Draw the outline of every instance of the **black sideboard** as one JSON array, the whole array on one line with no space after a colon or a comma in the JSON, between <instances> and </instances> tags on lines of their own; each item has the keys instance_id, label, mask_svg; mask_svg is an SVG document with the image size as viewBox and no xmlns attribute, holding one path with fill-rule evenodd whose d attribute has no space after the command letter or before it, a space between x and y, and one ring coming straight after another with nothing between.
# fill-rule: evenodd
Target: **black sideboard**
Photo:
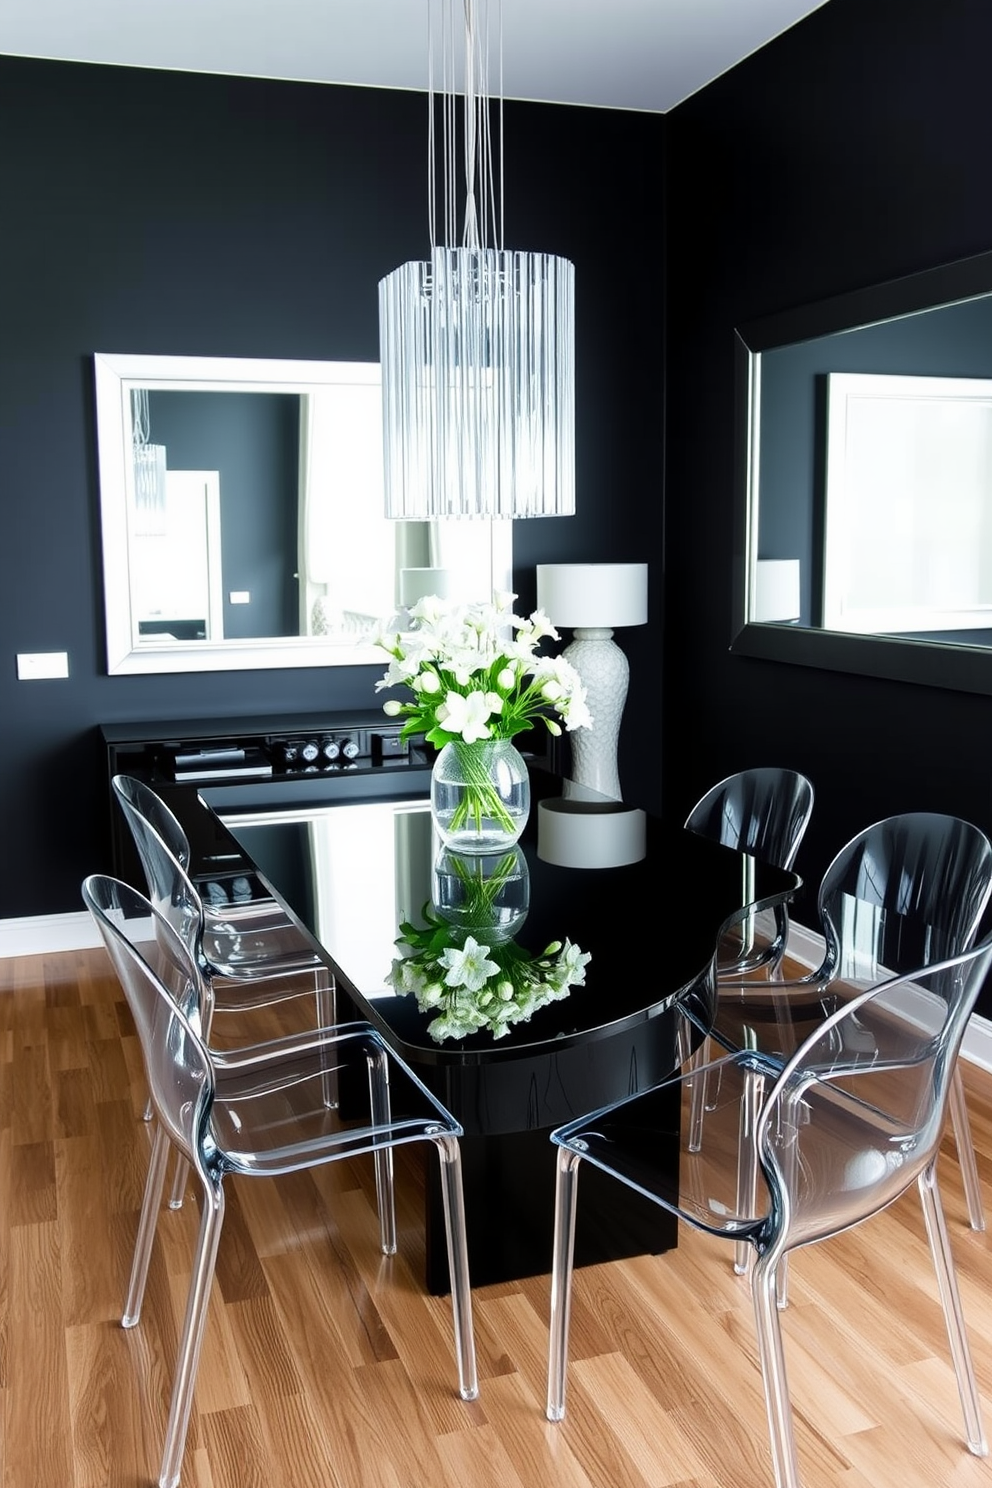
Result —
<instances>
[{"instance_id":1,"label":"black sideboard","mask_svg":"<svg viewBox=\"0 0 992 1488\"><path fill-rule=\"evenodd\" d=\"M235 869L231 841L215 815L199 799L199 791L208 789L215 803L220 792L226 810L259 809L302 810L336 801L420 797L428 794L434 751L420 740L400 741L400 725L377 708L364 711L308 713L103 724L100 728L106 762L106 801L109 814L112 872L143 890L144 879L130 834L110 789L111 778L118 773L133 775L150 785L179 816L190 838L193 876L214 872L225 858ZM557 743L542 727L515 740L527 759L555 767Z\"/></svg>"}]
</instances>

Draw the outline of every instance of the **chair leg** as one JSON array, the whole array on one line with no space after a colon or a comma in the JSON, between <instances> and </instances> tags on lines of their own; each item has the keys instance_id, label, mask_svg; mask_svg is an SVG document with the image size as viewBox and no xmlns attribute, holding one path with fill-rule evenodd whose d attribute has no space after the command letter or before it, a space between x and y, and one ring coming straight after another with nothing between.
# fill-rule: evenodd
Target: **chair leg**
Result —
<instances>
[{"instance_id":1,"label":"chair leg","mask_svg":"<svg viewBox=\"0 0 992 1488\"><path fill-rule=\"evenodd\" d=\"M764 1097L765 1083L762 1075L747 1071L744 1078L740 1115L738 1147L737 1211L741 1216L749 1217L754 1215L757 1201L758 1165L755 1143L755 1131ZM734 1258L734 1270L741 1275L746 1274L752 1261L753 1247L748 1240L735 1241Z\"/></svg>"},{"instance_id":2,"label":"chair leg","mask_svg":"<svg viewBox=\"0 0 992 1488\"><path fill-rule=\"evenodd\" d=\"M964 1418L967 1443L972 1454L984 1456L989 1453L982 1425L978 1390L964 1320L957 1280L936 1175L935 1164L931 1163L918 1180L928 1238L933 1258Z\"/></svg>"},{"instance_id":3,"label":"chair leg","mask_svg":"<svg viewBox=\"0 0 992 1488\"><path fill-rule=\"evenodd\" d=\"M128 1330L139 1322L157 1219L164 1184L170 1144L166 1133L160 1125L156 1125L146 1179L127 1295L121 1325Z\"/></svg>"},{"instance_id":4,"label":"chair leg","mask_svg":"<svg viewBox=\"0 0 992 1488\"><path fill-rule=\"evenodd\" d=\"M559 1421L565 1416L567 1355L573 1266L578 1172L580 1155L566 1148L558 1148L549 1339L549 1358L546 1415L550 1421Z\"/></svg>"},{"instance_id":5,"label":"chair leg","mask_svg":"<svg viewBox=\"0 0 992 1488\"><path fill-rule=\"evenodd\" d=\"M434 1138L441 1164L442 1193L452 1302L454 1331L460 1395L466 1401L479 1396L472 1310L471 1288L466 1238L465 1215L460 1147L457 1138L444 1134Z\"/></svg>"},{"instance_id":6,"label":"chair leg","mask_svg":"<svg viewBox=\"0 0 992 1488\"><path fill-rule=\"evenodd\" d=\"M703 1121L706 1105L708 1082L708 1073L698 1073L701 1067L706 1065L709 1061L710 1040L705 1037L686 1062L691 1081L690 1086L690 1111L688 1141L688 1152L697 1153L701 1150Z\"/></svg>"},{"instance_id":7,"label":"chair leg","mask_svg":"<svg viewBox=\"0 0 992 1488\"><path fill-rule=\"evenodd\" d=\"M324 1028L334 1026L337 1021L336 981L329 971L321 967L315 972L316 988L316 1007L317 1027ZM336 1062L322 1074L323 1099L326 1109L338 1109L340 1103L337 1066Z\"/></svg>"},{"instance_id":8,"label":"chair leg","mask_svg":"<svg viewBox=\"0 0 992 1488\"><path fill-rule=\"evenodd\" d=\"M223 1192L219 1184L204 1191L200 1227L176 1371L159 1479L159 1488L178 1488L191 1410L198 1363L207 1318L208 1304L225 1207Z\"/></svg>"},{"instance_id":9,"label":"chair leg","mask_svg":"<svg viewBox=\"0 0 992 1488\"><path fill-rule=\"evenodd\" d=\"M377 1205L380 1225L380 1241L383 1254L394 1255L397 1249L393 1152L391 1144L374 1148ZM389 1070L387 1053L381 1049L375 1049L367 1054L372 1122L375 1126L388 1127L390 1120Z\"/></svg>"},{"instance_id":10,"label":"chair leg","mask_svg":"<svg viewBox=\"0 0 992 1488\"><path fill-rule=\"evenodd\" d=\"M173 1210L181 1209L185 1195L188 1172L188 1165L177 1151L172 1187L169 1200L169 1207ZM200 1033L205 1044L209 1044L215 1001L212 985L209 980L205 978L205 988L200 1010Z\"/></svg>"},{"instance_id":11,"label":"chair leg","mask_svg":"<svg viewBox=\"0 0 992 1488\"><path fill-rule=\"evenodd\" d=\"M799 1145L799 1128L808 1118L800 1093L794 1092L783 1096L777 1117L778 1123L788 1122L788 1138L779 1146L779 1159L786 1192L793 1193L797 1192ZM788 1251L781 1256L776 1268L776 1289L778 1310L783 1311L788 1305L788 1295L790 1264Z\"/></svg>"},{"instance_id":12,"label":"chair leg","mask_svg":"<svg viewBox=\"0 0 992 1488\"><path fill-rule=\"evenodd\" d=\"M776 1488L800 1488L791 1408L779 1316L777 1270L784 1256L776 1260L770 1252L757 1258L752 1269L751 1284L759 1352L769 1429L771 1451Z\"/></svg>"},{"instance_id":13,"label":"chair leg","mask_svg":"<svg viewBox=\"0 0 992 1488\"><path fill-rule=\"evenodd\" d=\"M173 1182L169 1200L169 1208L175 1210L181 1209L185 1195L188 1172L188 1163L177 1152L173 1178Z\"/></svg>"},{"instance_id":14,"label":"chair leg","mask_svg":"<svg viewBox=\"0 0 992 1488\"><path fill-rule=\"evenodd\" d=\"M949 1101L951 1118L971 1228L977 1231L985 1231L986 1225L980 1183L960 1067L956 1065L951 1083Z\"/></svg>"}]
</instances>

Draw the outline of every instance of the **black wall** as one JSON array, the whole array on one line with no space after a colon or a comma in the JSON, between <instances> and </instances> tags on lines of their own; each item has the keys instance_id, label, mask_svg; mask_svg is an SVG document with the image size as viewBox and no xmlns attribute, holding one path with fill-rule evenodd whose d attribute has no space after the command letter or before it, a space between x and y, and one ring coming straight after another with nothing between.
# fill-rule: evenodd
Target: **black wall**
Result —
<instances>
[{"instance_id":1,"label":"black wall","mask_svg":"<svg viewBox=\"0 0 992 1488\"><path fill-rule=\"evenodd\" d=\"M86 872L109 869L109 808L96 729L100 722L372 707L377 669L350 668L108 678L104 662L92 361L93 352L366 360L378 359L377 281L402 261L426 255L426 105L419 95L0 58L0 515L0 817L6 849L0 863L0 918L80 909L79 884ZM538 105L506 105L506 244L565 254L576 264L578 515L515 525L515 569L521 604L533 605L535 562L649 559L652 564L652 624L622 639L633 669L620 761L627 793L651 805L659 796L662 454L664 269L661 233L646 237L638 210L662 198L665 119ZM17 682L15 653L68 650L68 681Z\"/></svg>"},{"instance_id":2,"label":"black wall","mask_svg":"<svg viewBox=\"0 0 992 1488\"><path fill-rule=\"evenodd\" d=\"M668 115L669 302L666 486L666 805L687 810L706 785L739 767L776 762L806 771L817 789L814 817L796 867L815 884L839 846L870 821L898 811L918 809L959 813L992 832L989 750L992 698L729 655L734 507L733 330L758 317L992 248L992 195L985 188L992 142L992 99L986 66L992 44L992 8L978 0L830 0L820 10Z\"/></svg>"}]
</instances>

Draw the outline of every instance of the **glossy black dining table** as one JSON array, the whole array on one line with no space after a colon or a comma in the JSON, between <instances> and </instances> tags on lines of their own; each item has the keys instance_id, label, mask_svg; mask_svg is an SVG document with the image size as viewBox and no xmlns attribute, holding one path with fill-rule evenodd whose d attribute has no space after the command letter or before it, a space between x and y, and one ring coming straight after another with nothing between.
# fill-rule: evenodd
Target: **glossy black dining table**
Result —
<instances>
[{"instance_id":1,"label":"glossy black dining table","mask_svg":"<svg viewBox=\"0 0 992 1488\"><path fill-rule=\"evenodd\" d=\"M661 1080L675 1068L681 1002L689 996L704 1007L714 988L716 947L721 931L753 909L787 901L801 884L797 877L690 833L678 823L597 800L541 767L532 767L532 809L519 845L529 886L529 907L514 933L515 944L535 954L566 938L589 954L584 982L496 1040L488 1030L440 1043L427 1031L432 1017L387 982L403 920L422 924L423 907L438 893L437 854L423 782L412 798L329 799L294 808L231 807L217 799L221 850L193 866L202 880L250 866L311 938L338 982L339 1015L367 1018L460 1121L472 1280L476 1285L550 1272L554 1197L554 1151L547 1137L554 1126ZM676 1243L675 1220L631 1190L602 1182L591 1167L580 1193L576 1265L665 1250ZM448 1290L443 1217L432 1165L428 1167L426 1284L434 1293Z\"/></svg>"}]
</instances>

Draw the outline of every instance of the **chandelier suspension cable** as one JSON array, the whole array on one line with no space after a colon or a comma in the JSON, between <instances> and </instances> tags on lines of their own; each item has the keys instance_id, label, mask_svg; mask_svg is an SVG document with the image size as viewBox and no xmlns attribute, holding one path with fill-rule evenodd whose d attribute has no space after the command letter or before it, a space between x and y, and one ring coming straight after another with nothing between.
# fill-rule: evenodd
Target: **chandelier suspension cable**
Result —
<instances>
[{"instance_id":1,"label":"chandelier suspension cable","mask_svg":"<svg viewBox=\"0 0 992 1488\"><path fill-rule=\"evenodd\" d=\"M497 192L491 98L486 84L491 72L491 43L487 0L462 0L465 28L464 88L462 150L465 187L465 206L460 234L458 228L458 131L454 25L454 6L450 0L443 0L440 24L434 21L434 0L429 0L427 11L428 45L428 222L431 251L438 245L438 175L441 180L442 241L449 244L459 241L468 249L486 248L491 240L502 251L504 235L503 210L503 25L501 0L497 3L499 188ZM440 57L441 159L438 167L438 104L437 53Z\"/></svg>"},{"instance_id":2,"label":"chandelier suspension cable","mask_svg":"<svg viewBox=\"0 0 992 1488\"><path fill-rule=\"evenodd\" d=\"M428 192L428 226L429 240L432 252L436 245L436 189L434 163L436 155L435 132L435 94L434 61L432 39L432 4L429 0L426 9L427 46L428 58L428 87L427 91L428 113L427 158Z\"/></svg>"},{"instance_id":3,"label":"chandelier suspension cable","mask_svg":"<svg viewBox=\"0 0 992 1488\"><path fill-rule=\"evenodd\" d=\"M504 248L504 221L503 217L504 201L503 178L504 144L504 84L503 61L504 57L503 38L503 8L500 0L498 15L499 32L498 43L499 77L498 93L499 103L499 125L498 136L499 158L499 188L498 195L499 211L498 228L495 219L495 200L494 203L494 233L496 233L496 245L501 252Z\"/></svg>"},{"instance_id":4,"label":"chandelier suspension cable","mask_svg":"<svg viewBox=\"0 0 992 1488\"><path fill-rule=\"evenodd\" d=\"M477 89L478 45L474 0L464 0L465 30L464 137L465 209L462 243L464 247L476 249L481 246L479 236L479 214L476 201L476 186L482 187L481 169L478 173L480 140L485 138L479 127L482 98Z\"/></svg>"},{"instance_id":5,"label":"chandelier suspension cable","mask_svg":"<svg viewBox=\"0 0 992 1488\"><path fill-rule=\"evenodd\" d=\"M488 18L489 14L487 0L483 0L484 31L476 39L478 66L474 113L477 121L476 157L478 168L478 180L476 186L476 207L482 248L489 247L489 233L492 232L493 246L498 249L502 247L496 224L496 208L491 119L492 111L488 81L491 76L490 52L491 40ZM497 0L497 15L501 16L501 0ZM474 0L466 0L466 4L471 4Z\"/></svg>"},{"instance_id":6,"label":"chandelier suspension cable","mask_svg":"<svg viewBox=\"0 0 992 1488\"><path fill-rule=\"evenodd\" d=\"M504 246L504 77L502 0L428 0L428 196L429 260L403 263L379 282L386 511L393 518L559 516L574 513L574 267L567 259L550 253L507 251Z\"/></svg>"},{"instance_id":7,"label":"chandelier suspension cable","mask_svg":"<svg viewBox=\"0 0 992 1488\"><path fill-rule=\"evenodd\" d=\"M443 41L445 120L446 129L444 142L445 222L444 244L451 245L457 241L457 119L455 77L455 51L454 8L450 0L444 0L443 9L447 24L443 34Z\"/></svg>"}]
</instances>

